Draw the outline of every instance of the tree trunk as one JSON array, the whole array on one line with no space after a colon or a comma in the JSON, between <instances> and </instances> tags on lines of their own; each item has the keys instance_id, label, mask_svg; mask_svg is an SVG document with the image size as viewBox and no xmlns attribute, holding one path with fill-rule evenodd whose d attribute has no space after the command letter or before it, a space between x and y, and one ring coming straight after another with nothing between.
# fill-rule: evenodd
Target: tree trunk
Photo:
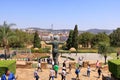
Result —
<instances>
[{"instance_id":1,"label":"tree trunk","mask_svg":"<svg viewBox=\"0 0 120 80\"><path fill-rule=\"evenodd\" d=\"M107 55L104 55L105 61L105 66L107 62L106 63L107 57Z\"/></svg>"},{"instance_id":2,"label":"tree trunk","mask_svg":"<svg viewBox=\"0 0 120 80\"><path fill-rule=\"evenodd\" d=\"M6 61L7 59L7 52L6 45L4 48L4 52L5 56L4 57Z\"/></svg>"}]
</instances>

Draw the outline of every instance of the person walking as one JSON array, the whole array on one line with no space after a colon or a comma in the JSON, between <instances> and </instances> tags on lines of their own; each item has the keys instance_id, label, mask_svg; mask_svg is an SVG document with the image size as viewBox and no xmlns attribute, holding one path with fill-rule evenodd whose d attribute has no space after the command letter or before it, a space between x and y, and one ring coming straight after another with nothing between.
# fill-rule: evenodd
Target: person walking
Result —
<instances>
[{"instance_id":1,"label":"person walking","mask_svg":"<svg viewBox=\"0 0 120 80\"><path fill-rule=\"evenodd\" d=\"M2 75L1 80L16 80L14 74L12 72L11 73L7 67L5 70L5 74Z\"/></svg>"},{"instance_id":2,"label":"person walking","mask_svg":"<svg viewBox=\"0 0 120 80\"><path fill-rule=\"evenodd\" d=\"M63 62L63 67L66 67L66 61Z\"/></svg>"},{"instance_id":3,"label":"person walking","mask_svg":"<svg viewBox=\"0 0 120 80\"><path fill-rule=\"evenodd\" d=\"M67 68L63 67L61 75L61 80L66 80L66 69Z\"/></svg>"},{"instance_id":4,"label":"person walking","mask_svg":"<svg viewBox=\"0 0 120 80\"><path fill-rule=\"evenodd\" d=\"M71 73L72 66L69 62L69 73Z\"/></svg>"},{"instance_id":5,"label":"person walking","mask_svg":"<svg viewBox=\"0 0 120 80\"><path fill-rule=\"evenodd\" d=\"M98 69L98 78L100 78L102 72L100 66Z\"/></svg>"},{"instance_id":6,"label":"person walking","mask_svg":"<svg viewBox=\"0 0 120 80\"><path fill-rule=\"evenodd\" d=\"M49 80L51 80L52 77L52 80L54 80L55 74L55 70L54 72L53 68L50 68Z\"/></svg>"},{"instance_id":7,"label":"person walking","mask_svg":"<svg viewBox=\"0 0 120 80\"><path fill-rule=\"evenodd\" d=\"M59 67L56 63L54 66L55 76L56 79L57 77L57 75Z\"/></svg>"},{"instance_id":8,"label":"person walking","mask_svg":"<svg viewBox=\"0 0 120 80\"><path fill-rule=\"evenodd\" d=\"M97 68L98 69L100 66L99 60L98 59L96 63L96 67L95 72Z\"/></svg>"},{"instance_id":9,"label":"person walking","mask_svg":"<svg viewBox=\"0 0 120 80\"><path fill-rule=\"evenodd\" d=\"M88 65L87 70L87 76L90 77L90 71L91 73L90 65Z\"/></svg>"},{"instance_id":10,"label":"person walking","mask_svg":"<svg viewBox=\"0 0 120 80\"><path fill-rule=\"evenodd\" d=\"M39 80L38 70L36 69L34 72L34 76L35 80Z\"/></svg>"},{"instance_id":11,"label":"person walking","mask_svg":"<svg viewBox=\"0 0 120 80\"><path fill-rule=\"evenodd\" d=\"M41 62L38 62L38 67L37 71L41 70L42 73Z\"/></svg>"},{"instance_id":12,"label":"person walking","mask_svg":"<svg viewBox=\"0 0 120 80\"><path fill-rule=\"evenodd\" d=\"M79 77L80 72L80 68L78 67L75 71L76 75L76 79L80 80Z\"/></svg>"}]
</instances>

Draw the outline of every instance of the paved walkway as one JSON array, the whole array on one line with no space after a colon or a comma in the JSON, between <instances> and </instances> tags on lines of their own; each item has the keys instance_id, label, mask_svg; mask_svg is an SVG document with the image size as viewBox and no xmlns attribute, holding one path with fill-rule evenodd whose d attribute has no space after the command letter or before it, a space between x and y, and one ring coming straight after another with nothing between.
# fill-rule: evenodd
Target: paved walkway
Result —
<instances>
[{"instance_id":1,"label":"paved walkway","mask_svg":"<svg viewBox=\"0 0 120 80\"><path fill-rule=\"evenodd\" d=\"M67 56L73 58L77 61L78 61L78 58L82 56L84 57L84 60L89 61L98 61L96 60L104 61L104 56L100 54L96 53L78 53L76 57L76 53L67 54L66 52L66 54L62 54L62 56ZM107 60L112 58L108 56ZM65 59L62 59L63 62Z\"/></svg>"}]
</instances>

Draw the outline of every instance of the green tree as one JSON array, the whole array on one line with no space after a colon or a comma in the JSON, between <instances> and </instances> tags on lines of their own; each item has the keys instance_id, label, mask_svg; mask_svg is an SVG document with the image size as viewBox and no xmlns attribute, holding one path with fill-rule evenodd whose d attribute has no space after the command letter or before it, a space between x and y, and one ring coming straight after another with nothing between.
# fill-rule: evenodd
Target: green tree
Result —
<instances>
[{"instance_id":1,"label":"green tree","mask_svg":"<svg viewBox=\"0 0 120 80\"><path fill-rule=\"evenodd\" d=\"M5 59L7 59L6 55L7 53L8 51L9 53L9 39L13 37L14 35L10 28L11 27L15 25L16 24L8 24L4 21L3 25L0 25L0 34L1 44L4 48L5 52Z\"/></svg>"},{"instance_id":2,"label":"green tree","mask_svg":"<svg viewBox=\"0 0 120 80\"><path fill-rule=\"evenodd\" d=\"M111 46L120 47L120 28L117 28L117 29L113 31L114 32L109 35L110 39L110 42Z\"/></svg>"},{"instance_id":3,"label":"green tree","mask_svg":"<svg viewBox=\"0 0 120 80\"><path fill-rule=\"evenodd\" d=\"M32 45L34 36L33 34L30 34L26 32L24 32L21 30L15 29L17 30L14 30L15 35L16 33L16 37L14 38L9 39L9 43L10 47L15 48L22 48L27 46L28 45Z\"/></svg>"},{"instance_id":4,"label":"green tree","mask_svg":"<svg viewBox=\"0 0 120 80\"><path fill-rule=\"evenodd\" d=\"M34 41L33 42L34 48L40 48L41 47L40 40L37 30L34 35Z\"/></svg>"},{"instance_id":5,"label":"green tree","mask_svg":"<svg viewBox=\"0 0 120 80\"><path fill-rule=\"evenodd\" d=\"M82 44L83 47L89 47L87 46L91 45L92 40L94 36L94 34L87 32L85 32L79 35L79 44Z\"/></svg>"},{"instance_id":6,"label":"green tree","mask_svg":"<svg viewBox=\"0 0 120 80\"><path fill-rule=\"evenodd\" d=\"M78 47L78 26L76 24L73 32L72 41L72 47L74 47L77 51Z\"/></svg>"},{"instance_id":7,"label":"green tree","mask_svg":"<svg viewBox=\"0 0 120 80\"><path fill-rule=\"evenodd\" d=\"M66 42L66 46L68 50L72 47L73 42L72 41L73 34L73 30L70 30L69 36Z\"/></svg>"},{"instance_id":8,"label":"green tree","mask_svg":"<svg viewBox=\"0 0 120 80\"><path fill-rule=\"evenodd\" d=\"M110 45L104 42L100 42L98 46L98 53L102 54L104 56L105 60L105 65L106 63L107 57L109 46Z\"/></svg>"},{"instance_id":9,"label":"green tree","mask_svg":"<svg viewBox=\"0 0 120 80\"><path fill-rule=\"evenodd\" d=\"M110 39L108 35L105 33L99 33L95 35L92 40L92 45L95 46L99 46L97 45L101 42L104 42L108 44L110 43Z\"/></svg>"}]
</instances>

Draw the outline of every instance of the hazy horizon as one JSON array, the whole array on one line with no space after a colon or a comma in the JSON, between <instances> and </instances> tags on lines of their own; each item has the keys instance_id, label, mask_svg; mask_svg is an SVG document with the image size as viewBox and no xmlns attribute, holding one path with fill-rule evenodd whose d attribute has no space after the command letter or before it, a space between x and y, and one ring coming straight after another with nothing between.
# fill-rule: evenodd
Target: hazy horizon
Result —
<instances>
[{"instance_id":1,"label":"hazy horizon","mask_svg":"<svg viewBox=\"0 0 120 80\"><path fill-rule=\"evenodd\" d=\"M49 29L53 28L54 29L74 29L75 24L77 24L79 29L79 30L98 29L105 29L112 30L117 28L120 27L120 18L119 16L120 12L119 7L120 9L120 0L18 0L1 0L0 3L0 24L3 24L3 21L7 21L8 25L9 23L13 23L17 24L17 27L20 28L24 28L33 27ZM53 27L51 27L51 24L53 24Z\"/></svg>"}]
</instances>

